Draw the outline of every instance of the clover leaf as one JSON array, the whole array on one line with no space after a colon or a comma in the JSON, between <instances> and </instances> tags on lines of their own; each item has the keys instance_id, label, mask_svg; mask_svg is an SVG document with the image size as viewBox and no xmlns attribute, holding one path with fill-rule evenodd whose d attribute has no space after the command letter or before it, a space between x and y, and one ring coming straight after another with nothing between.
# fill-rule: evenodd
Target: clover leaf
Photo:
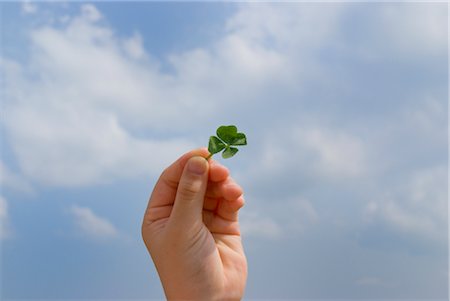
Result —
<instances>
[{"instance_id":1,"label":"clover leaf","mask_svg":"<svg viewBox=\"0 0 450 301\"><path fill-rule=\"evenodd\" d=\"M217 136L211 136L209 140L208 149L210 155L206 159L212 158L212 155L218 153L222 151L222 157L226 159L234 156L238 152L238 148L233 146L240 146L247 145L246 137L244 133L239 133L236 126L232 125L227 126L220 126L216 132Z\"/></svg>"}]
</instances>

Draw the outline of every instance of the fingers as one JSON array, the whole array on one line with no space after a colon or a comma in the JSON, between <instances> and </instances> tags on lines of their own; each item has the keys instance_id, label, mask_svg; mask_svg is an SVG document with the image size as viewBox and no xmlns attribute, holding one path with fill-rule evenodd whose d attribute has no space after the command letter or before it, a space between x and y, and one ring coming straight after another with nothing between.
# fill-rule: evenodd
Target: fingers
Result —
<instances>
[{"instance_id":1,"label":"fingers","mask_svg":"<svg viewBox=\"0 0 450 301\"><path fill-rule=\"evenodd\" d=\"M217 215L212 212L207 211L203 211L203 220L209 231L215 234L240 235L239 225L237 221L229 221L222 218L218 218Z\"/></svg>"},{"instance_id":2,"label":"fingers","mask_svg":"<svg viewBox=\"0 0 450 301\"><path fill-rule=\"evenodd\" d=\"M238 211L243 207L245 203L244 199L241 195L240 197L236 199L231 201L227 200L222 200L218 205L217 211L217 215L224 219L228 221L235 222L239 221L238 220Z\"/></svg>"},{"instance_id":3,"label":"fingers","mask_svg":"<svg viewBox=\"0 0 450 301\"><path fill-rule=\"evenodd\" d=\"M183 170L178 186L172 211L170 215L169 222L178 229L186 229L199 224L202 222L202 213L206 190L208 182L209 168L208 162L203 157L195 156L188 160Z\"/></svg>"},{"instance_id":4,"label":"fingers","mask_svg":"<svg viewBox=\"0 0 450 301\"><path fill-rule=\"evenodd\" d=\"M172 210L172 208L181 176L187 161L193 156L199 156L206 157L209 153L206 148L201 148L190 151L182 156L163 171L154 188L150 198L144 215L143 226L150 225L153 221L169 217Z\"/></svg>"},{"instance_id":5,"label":"fingers","mask_svg":"<svg viewBox=\"0 0 450 301\"><path fill-rule=\"evenodd\" d=\"M205 148L199 148L186 153L165 169L158 180L152 193L146 210L145 219L149 222L170 216L173 208L177 193L184 170L189 159L196 156L206 158L210 152ZM204 199L204 208L208 210L213 210L218 209L219 199L233 200L242 195L242 189L229 176L229 170L218 162L210 158L209 162L208 177L209 181L206 196Z\"/></svg>"},{"instance_id":6,"label":"fingers","mask_svg":"<svg viewBox=\"0 0 450 301\"><path fill-rule=\"evenodd\" d=\"M149 207L155 207L171 205L173 204L175 197L177 188L183 171L187 161L194 156L200 156L206 158L210 152L205 148L200 148L191 151L185 154L164 170L156 184L149 201ZM209 161L210 167L209 176L211 181L215 182L224 181L229 175L228 169L219 163L211 159Z\"/></svg>"},{"instance_id":7,"label":"fingers","mask_svg":"<svg viewBox=\"0 0 450 301\"><path fill-rule=\"evenodd\" d=\"M221 182L216 183L209 181L204 204L204 210L214 211L217 209L219 201L222 199L229 200L234 200L240 197L243 192L241 187L237 184L234 181L230 176L227 179Z\"/></svg>"},{"instance_id":8,"label":"fingers","mask_svg":"<svg viewBox=\"0 0 450 301\"><path fill-rule=\"evenodd\" d=\"M241 187L237 184L235 182L231 177L229 177L224 181L215 183L211 181L208 185L208 190L207 188L206 196L212 198L224 198L227 200L232 200L237 198L243 194L243 191Z\"/></svg>"},{"instance_id":9,"label":"fingers","mask_svg":"<svg viewBox=\"0 0 450 301\"><path fill-rule=\"evenodd\" d=\"M213 183L209 182L208 187L206 193L205 203L203 208L207 211L211 212L225 220L228 221L234 222L238 220L238 212L240 208L242 208L245 202L243 196L242 197L243 192L242 188L237 184L234 181L230 176L228 179L222 182L217 183Z\"/></svg>"},{"instance_id":10,"label":"fingers","mask_svg":"<svg viewBox=\"0 0 450 301\"><path fill-rule=\"evenodd\" d=\"M239 209L243 207L244 203L245 202L242 196L237 199L230 201L221 199L218 204L217 210L211 211L203 210L203 221L208 228L212 233L219 234L239 235L240 233L238 219L238 213Z\"/></svg>"},{"instance_id":11,"label":"fingers","mask_svg":"<svg viewBox=\"0 0 450 301\"><path fill-rule=\"evenodd\" d=\"M199 156L206 157L209 153L206 148L201 148L199 149L193 150L185 154L164 170L157 182L150 198L148 208L157 207L171 205L173 204L176 194L180 179L186 164L189 159L194 156Z\"/></svg>"},{"instance_id":12,"label":"fingers","mask_svg":"<svg viewBox=\"0 0 450 301\"><path fill-rule=\"evenodd\" d=\"M213 182L220 182L226 180L229 175L229 173L228 169L216 161L212 159L209 160L210 166L210 171L209 180Z\"/></svg>"}]
</instances>

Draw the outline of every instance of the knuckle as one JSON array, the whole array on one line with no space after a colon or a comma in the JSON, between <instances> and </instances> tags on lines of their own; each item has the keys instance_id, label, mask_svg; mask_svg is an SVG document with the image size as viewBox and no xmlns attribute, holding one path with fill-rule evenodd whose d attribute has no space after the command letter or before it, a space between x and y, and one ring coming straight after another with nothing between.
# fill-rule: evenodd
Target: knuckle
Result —
<instances>
[{"instance_id":1,"label":"knuckle","mask_svg":"<svg viewBox=\"0 0 450 301\"><path fill-rule=\"evenodd\" d=\"M201 187L201 182L197 181L193 179L191 179L184 181L179 187L178 192L179 196L185 199L191 199L195 197L200 191Z\"/></svg>"},{"instance_id":2,"label":"knuckle","mask_svg":"<svg viewBox=\"0 0 450 301\"><path fill-rule=\"evenodd\" d=\"M242 208L243 206L244 208L245 202L244 198L239 198L238 201L238 210Z\"/></svg>"}]
</instances>

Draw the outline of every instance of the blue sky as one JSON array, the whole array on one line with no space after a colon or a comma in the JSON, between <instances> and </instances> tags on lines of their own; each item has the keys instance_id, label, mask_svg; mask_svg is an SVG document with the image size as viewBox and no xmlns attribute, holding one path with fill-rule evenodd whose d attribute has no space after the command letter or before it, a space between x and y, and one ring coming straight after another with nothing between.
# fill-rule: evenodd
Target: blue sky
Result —
<instances>
[{"instance_id":1,"label":"blue sky","mask_svg":"<svg viewBox=\"0 0 450 301\"><path fill-rule=\"evenodd\" d=\"M223 162L245 190L246 204L240 215L244 243L250 267L246 299L408 299L447 299L448 295L448 148L448 19L446 3L264 3L60 2L1 3L1 159L0 163L1 295L2 299L59 299L80 298L163 299L163 293L156 272L140 238L140 221L155 180L164 167L188 150L205 144L218 125L235 124L248 135L249 145L232 160Z\"/></svg>"}]
</instances>

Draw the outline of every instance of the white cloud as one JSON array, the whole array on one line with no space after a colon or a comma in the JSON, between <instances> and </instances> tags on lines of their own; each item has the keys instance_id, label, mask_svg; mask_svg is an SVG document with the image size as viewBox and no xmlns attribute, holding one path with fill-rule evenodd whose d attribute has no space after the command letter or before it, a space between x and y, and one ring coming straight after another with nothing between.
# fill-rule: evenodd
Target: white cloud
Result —
<instances>
[{"instance_id":1,"label":"white cloud","mask_svg":"<svg viewBox=\"0 0 450 301\"><path fill-rule=\"evenodd\" d=\"M32 52L28 63L2 59L2 68L5 74L8 115L4 122L10 142L24 174L38 183L59 186L73 186L90 185L123 177L157 173L167 164L181 153L194 146L191 142L178 138L139 138L132 133L151 133L153 137L169 131L175 132L198 128L198 120L203 120L207 123L235 109L235 105L245 102L255 103L264 93L263 89L268 83L281 77L287 66L282 54L266 46L266 41L247 39L248 28L251 24L230 25L227 34L206 47L169 55L175 71L173 75L159 72L159 63L151 60L143 48L142 39L138 33L131 37L122 39L116 36L112 29L102 23L102 14L92 5L82 5L80 15L70 18L65 25L58 27L40 26L30 33L31 44L29 48ZM288 8L277 13L287 13Z\"/></svg>"},{"instance_id":2,"label":"white cloud","mask_svg":"<svg viewBox=\"0 0 450 301\"><path fill-rule=\"evenodd\" d=\"M447 28L447 5L444 3L422 3L415 5L409 5L405 6L400 4L384 5L381 10L380 18L379 22L384 28L383 32L390 36L390 51L395 50L411 57L415 57L423 55L441 55L446 54L448 37ZM421 48L416 46L421 44Z\"/></svg>"},{"instance_id":3,"label":"white cloud","mask_svg":"<svg viewBox=\"0 0 450 301\"><path fill-rule=\"evenodd\" d=\"M157 61L144 49L142 36L137 32L129 37L120 37L102 21L104 17L94 5L81 5L81 14L68 19L63 27L41 26L30 33L32 52L28 63L2 59L2 67L5 71L8 109L5 125L14 151L25 175L33 180L50 185L66 186L89 185L118 178L158 173L163 166L194 145L186 139L175 138L198 129L200 120L207 124L221 120L227 115L233 116L237 105L244 116L250 116L265 102L278 106L268 91L283 91L283 95L296 95L309 77L326 75L327 66L319 65L318 54L323 48L333 44L340 35L342 17L355 6L340 4L248 3L239 5L237 12L228 19L225 33L206 45L166 56L173 72L167 73L160 71L161 61ZM298 124L291 116L288 120L272 120L271 126L281 122L294 128L283 136L290 148L273 144L269 136L262 140L261 169L280 171L294 163L311 176L324 176L330 179L359 177L368 170L367 147L359 137L343 129L330 127L316 122ZM408 8L408 13L401 16L413 22L422 11ZM436 25L419 28L421 37L437 30ZM437 11L430 9L425 15L425 24L434 24L431 19ZM396 5L393 11L394 16L402 12ZM171 132L173 138L162 138ZM377 14L387 14L381 8Z\"/></svg>"},{"instance_id":4,"label":"white cloud","mask_svg":"<svg viewBox=\"0 0 450 301\"><path fill-rule=\"evenodd\" d=\"M240 218L243 236L274 240L287 239L286 232L300 235L319 222L328 231L333 221L326 218L331 212L347 226L360 227L360 220L353 217L370 197L365 213L368 225L387 226L400 237L411 235L425 241L442 240L447 213L442 192L445 171L425 168L413 176L408 171L419 165L426 165L423 159L429 150L424 150L418 160L402 159L418 149L410 148L401 149L401 157L393 153L392 145L413 141L417 146L424 137L435 137L427 147L439 147L442 143L441 122L447 119L446 108L439 99L430 97L425 110L420 107L407 110L405 119L398 118L396 110L382 115L377 109L399 105L404 112L409 104L398 91L381 91L387 88L374 83L378 90L369 91L368 112L361 109L366 103L343 99L352 95L358 81L360 63L365 56L385 59L375 70L394 68L416 70L415 62L440 54L448 39L441 26L444 10L421 9L422 4L392 5L393 9L375 5L290 3L240 3L237 12L229 18L225 32L209 44L167 55L167 61L154 59L144 46L145 33L122 37L108 25L101 13L92 5L83 5L79 15L59 18L62 24L36 27L30 34L30 44L22 47L31 54L25 62L2 58L1 65L6 80L5 119L1 121L23 174L28 180L54 186L80 186L129 177L155 175L180 154L195 145L186 136L197 142L194 132L226 119L242 121L251 132L248 161L235 167L245 181L243 187L253 189ZM88 237L116 237L118 231L110 222L97 216L88 208L73 206L71 211L79 231ZM355 281L363 286L379 285L381 278L369 276ZM399 88L416 94L415 85L405 86L399 81ZM387 95L392 97L392 104L378 100ZM398 182L388 182L394 171ZM436 90L424 81L425 89ZM335 196L340 202L327 202ZM352 234L358 230L343 227ZM414 137L404 137L404 133L413 133ZM166 63L169 71L161 71ZM399 59L404 65L394 65ZM414 122L405 123L411 116Z\"/></svg>"},{"instance_id":5,"label":"white cloud","mask_svg":"<svg viewBox=\"0 0 450 301\"><path fill-rule=\"evenodd\" d=\"M142 140L131 137L118 123L113 115L80 107L76 108L52 107L48 106L44 109L24 107L10 110L10 118L14 118L15 127L10 128L11 139L25 175L42 184L65 186L73 186L90 185L101 182L107 182L113 179L155 173L172 159L176 158L183 148L187 148L189 143L179 140L168 140L160 141Z\"/></svg>"},{"instance_id":6,"label":"white cloud","mask_svg":"<svg viewBox=\"0 0 450 301\"><path fill-rule=\"evenodd\" d=\"M81 234L94 239L107 239L116 237L118 235L118 231L111 222L104 218L97 216L90 208L84 207L80 207L75 205L70 208L70 213L73 215L75 224L76 224L78 230Z\"/></svg>"},{"instance_id":7,"label":"white cloud","mask_svg":"<svg viewBox=\"0 0 450 301\"><path fill-rule=\"evenodd\" d=\"M322 46L326 39L334 36L341 16L346 7L342 5L329 3L325 4L271 3L245 3L240 5L238 12L227 21L227 29L231 32L235 33L252 43L281 51L286 51L291 55L303 55L305 51L310 51Z\"/></svg>"},{"instance_id":8,"label":"white cloud","mask_svg":"<svg viewBox=\"0 0 450 301\"><path fill-rule=\"evenodd\" d=\"M32 3L31 1L23 1L21 5L21 11L25 14L34 14L38 11L38 7L37 7L36 3Z\"/></svg>"},{"instance_id":9,"label":"white cloud","mask_svg":"<svg viewBox=\"0 0 450 301\"><path fill-rule=\"evenodd\" d=\"M311 153L317 161L313 163L320 173L330 175L336 177L351 177L360 176L367 168L365 160L365 151L363 143L359 138L345 132L337 130L312 128L307 130L299 129L296 136L298 138L297 142L300 147L305 147L307 152Z\"/></svg>"},{"instance_id":10,"label":"white cloud","mask_svg":"<svg viewBox=\"0 0 450 301\"><path fill-rule=\"evenodd\" d=\"M447 238L446 234L448 213L447 206L447 167L439 166L433 168L418 170L405 179L405 184L397 187L393 187L367 204L364 213L364 218L368 224L380 222L388 225L398 232L424 240L435 242L444 243Z\"/></svg>"},{"instance_id":11,"label":"white cloud","mask_svg":"<svg viewBox=\"0 0 450 301\"><path fill-rule=\"evenodd\" d=\"M243 237L254 237L272 240L273 239L279 239L283 234L283 230L281 226L271 217L263 216L254 212L249 213L241 212L240 225Z\"/></svg>"},{"instance_id":12,"label":"white cloud","mask_svg":"<svg viewBox=\"0 0 450 301\"><path fill-rule=\"evenodd\" d=\"M332 179L352 178L360 176L365 173L368 168L368 163L366 159L367 150L365 145L359 137L340 129L334 129L316 126L309 126L301 127L291 123L289 131L285 131L281 128L277 128L266 134L261 160L262 164L258 165L255 174L264 174L284 171L295 168L311 177L324 177ZM273 137L277 137L277 141L283 141L283 145L273 143Z\"/></svg>"},{"instance_id":13,"label":"white cloud","mask_svg":"<svg viewBox=\"0 0 450 301\"><path fill-rule=\"evenodd\" d=\"M94 5L90 4L83 4L81 7L81 13L82 17L91 22L95 22L100 20L103 16L102 15Z\"/></svg>"},{"instance_id":14,"label":"white cloud","mask_svg":"<svg viewBox=\"0 0 450 301\"><path fill-rule=\"evenodd\" d=\"M119 178L160 173L166 164L194 146L184 138L148 139L134 137L131 132L140 129L135 127L135 121L141 119L163 127L174 120L171 111L179 111L167 104L171 98L157 96L152 91L151 84L158 84L158 80L152 80L152 73L132 59L122 55L121 41L115 39L110 29L94 23L101 17L93 6L83 6L81 16L72 19L65 30L42 26L31 33L34 50L30 64L22 64L3 58L2 65L6 75L7 89L6 108L8 112L4 122L9 140L25 176L41 184L61 186L74 186L91 185Z\"/></svg>"},{"instance_id":15,"label":"white cloud","mask_svg":"<svg viewBox=\"0 0 450 301\"><path fill-rule=\"evenodd\" d=\"M392 57L402 61L415 60L419 62L424 58L429 58L441 56L447 56L447 5L444 3L385 3L373 5L369 14L364 6L359 13L365 17L365 21L358 24L364 27L360 30L367 33L363 36L359 37L358 43L349 45L358 56L371 60L388 59ZM355 11L359 12L357 6Z\"/></svg>"},{"instance_id":16,"label":"white cloud","mask_svg":"<svg viewBox=\"0 0 450 301\"><path fill-rule=\"evenodd\" d=\"M274 240L304 234L309 227L319 222L319 215L312 203L308 200L302 197L293 197L289 199L280 198L276 199L276 205L266 200L259 199L253 195L248 198L254 203L249 203L240 214L240 223L242 232L245 237L253 237L268 240ZM261 210L262 207L266 210Z\"/></svg>"},{"instance_id":17,"label":"white cloud","mask_svg":"<svg viewBox=\"0 0 450 301\"><path fill-rule=\"evenodd\" d=\"M142 37L139 33L135 33L133 36L128 39L124 40L123 45L124 48L130 57L137 60L146 58L147 56L144 48L143 47L143 42Z\"/></svg>"}]
</instances>

